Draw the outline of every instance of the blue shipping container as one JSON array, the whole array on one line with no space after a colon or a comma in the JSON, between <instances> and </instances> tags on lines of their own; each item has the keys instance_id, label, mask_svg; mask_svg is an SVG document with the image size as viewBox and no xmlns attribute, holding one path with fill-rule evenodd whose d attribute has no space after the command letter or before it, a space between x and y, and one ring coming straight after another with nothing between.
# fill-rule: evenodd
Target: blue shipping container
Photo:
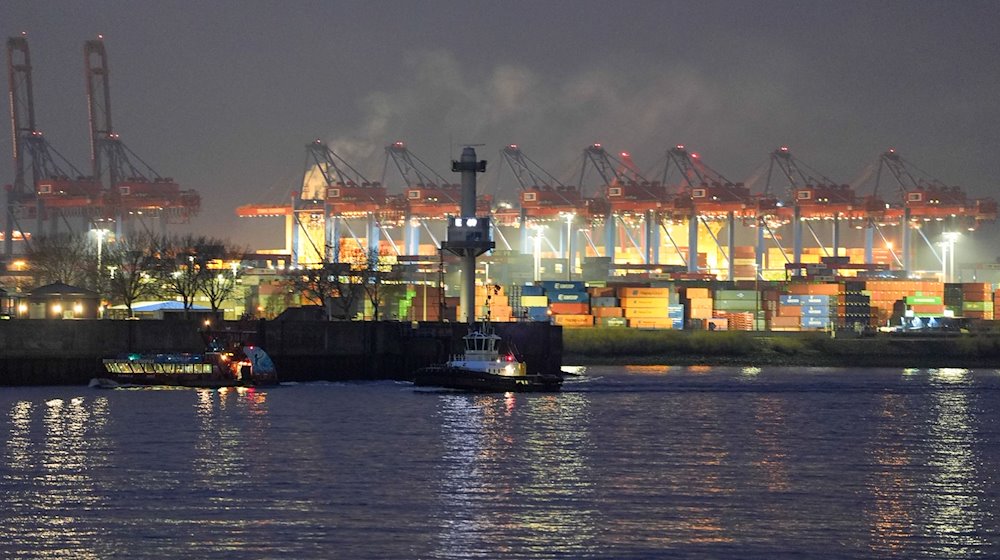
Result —
<instances>
[{"instance_id":1,"label":"blue shipping container","mask_svg":"<svg viewBox=\"0 0 1000 560\"><path fill-rule=\"evenodd\" d=\"M825 328L829 327L830 323L829 317L821 317L803 316L801 322L801 327L812 328Z\"/></svg>"},{"instance_id":2,"label":"blue shipping container","mask_svg":"<svg viewBox=\"0 0 1000 560\"><path fill-rule=\"evenodd\" d=\"M547 292L559 290L566 291L586 291L585 284L583 281L542 281L541 285Z\"/></svg>"},{"instance_id":3,"label":"blue shipping container","mask_svg":"<svg viewBox=\"0 0 1000 560\"><path fill-rule=\"evenodd\" d=\"M831 303L831 296L827 295L808 295L803 298L803 304L814 305L829 306Z\"/></svg>"},{"instance_id":4,"label":"blue shipping container","mask_svg":"<svg viewBox=\"0 0 1000 560\"><path fill-rule=\"evenodd\" d=\"M812 317L829 317L831 313L831 309L829 306L821 305L803 305L801 308L803 317L809 316Z\"/></svg>"},{"instance_id":5,"label":"blue shipping container","mask_svg":"<svg viewBox=\"0 0 1000 560\"><path fill-rule=\"evenodd\" d=\"M547 290L546 294L550 303L556 302L569 303L588 303L590 299L588 292L577 291Z\"/></svg>"},{"instance_id":6,"label":"blue shipping container","mask_svg":"<svg viewBox=\"0 0 1000 560\"><path fill-rule=\"evenodd\" d=\"M803 296L799 295L779 295L779 301L780 305L793 306L803 305Z\"/></svg>"},{"instance_id":7,"label":"blue shipping container","mask_svg":"<svg viewBox=\"0 0 1000 560\"><path fill-rule=\"evenodd\" d=\"M527 310L527 316L528 320L533 321L548 321L550 318L547 307L526 307L522 309Z\"/></svg>"},{"instance_id":8,"label":"blue shipping container","mask_svg":"<svg viewBox=\"0 0 1000 560\"><path fill-rule=\"evenodd\" d=\"M683 318L671 318L672 325L672 329L679 330L684 330L684 322Z\"/></svg>"},{"instance_id":9,"label":"blue shipping container","mask_svg":"<svg viewBox=\"0 0 1000 560\"><path fill-rule=\"evenodd\" d=\"M545 292L543 286L529 285L525 285L521 287L521 294L524 295L533 296L544 295Z\"/></svg>"}]
</instances>

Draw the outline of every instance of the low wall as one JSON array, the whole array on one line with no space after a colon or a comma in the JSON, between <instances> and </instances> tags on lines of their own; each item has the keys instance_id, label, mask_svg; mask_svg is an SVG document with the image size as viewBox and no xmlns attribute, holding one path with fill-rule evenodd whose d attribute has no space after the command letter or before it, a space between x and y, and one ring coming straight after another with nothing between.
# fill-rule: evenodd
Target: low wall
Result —
<instances>
[{"instance_id":1,"label":"low wall","mask_svg":"<svg viewBox=\"0 0 1000 560\"><path fill-rule=\"evenodd\" d=\"M451 323L350 322L301 321L260 322L252 323L227 323L219 328L256 331L258 344L270 354L278 369L280 378L289 381L386 379L406 379L415 368L443 361L463 347L461 338L467 331L466 325ZM0 385L84 384L101 371L101 358L128 352L201 352L204 346L197 321L35 320L0 321ZM525 359L529 372L557 372L561 364L562 346L562 328L544 323L497 323L496 332L512 343L517 354Z\"/></svg>"}]
</instances>

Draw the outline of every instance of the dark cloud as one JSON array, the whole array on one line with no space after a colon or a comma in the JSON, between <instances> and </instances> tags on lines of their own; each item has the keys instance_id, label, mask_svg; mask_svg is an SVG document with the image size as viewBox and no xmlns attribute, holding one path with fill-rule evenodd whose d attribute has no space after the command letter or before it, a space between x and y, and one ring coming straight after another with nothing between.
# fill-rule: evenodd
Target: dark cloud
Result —
<instances>
[{"instance_id":1,"label":"dark cloud","mask_svg":"<svg viewBox=\"0 0 1000 560\"><path fill-rule=\"evenodd\" d=\"M712 166L736 181L751 178L778 145L789 144L797 156L837 182L852 182L890 144L946 183L963 185L975 196L993 195L1000 168L999 110L994 100L999 82L996 2L580 2L296 2L5 2L0 25L5 36L29 30L40 124L59 149L82 168L88 156L81 50L83 41L105 32L109 49L115 121L127 143L158 170L203 193L205 211L190 227L261 246L280 246L282 224L236 220L233 210L238 203L282 201L300 183L307 142L321 137L374 179L382 175L384 146L399 138L444 175L462 143L485 144L480 155L492 161L486 187L505 190L497 153L504 144L514 142L561 179L575 181L584 145L595 142L632 153L642 172L655 176L667 147L683 142L700 151ZM2 158L0 175L10 177L10 159ZM1 135L0 148L9 153L9 135Z\"/></svg>"}]
</instances>

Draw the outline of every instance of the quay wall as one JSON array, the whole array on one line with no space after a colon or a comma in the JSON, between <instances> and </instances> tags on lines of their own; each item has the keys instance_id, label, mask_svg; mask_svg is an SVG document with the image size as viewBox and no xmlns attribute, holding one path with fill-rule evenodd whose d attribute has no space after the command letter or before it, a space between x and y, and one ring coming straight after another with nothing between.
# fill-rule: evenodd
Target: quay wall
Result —
<instances>
[{"instance_id":1,"label":"quay wall","mask_svg":"<svg viewBox=\"0 0 1000 560\"><path fill-rule=\"evenodd\" d=\"M281 379L287 381L391 379L406 379L415 368L444 361L463 347L461 338L467 331L465 324L451 323L284 321L261 321L250 323L228 322L215 328L255 332L255 342L266 350L275 362ZM30 385L85 384L102 371L101 359L123 353L200 352L204 349L200 321L30 320L0 321L0 385ZM562 355L562 328L544 323L504 323L494 325L497 333L513 344L517 354L526 360L529 372L558 372Z\"/></svg>"}]
</instances>

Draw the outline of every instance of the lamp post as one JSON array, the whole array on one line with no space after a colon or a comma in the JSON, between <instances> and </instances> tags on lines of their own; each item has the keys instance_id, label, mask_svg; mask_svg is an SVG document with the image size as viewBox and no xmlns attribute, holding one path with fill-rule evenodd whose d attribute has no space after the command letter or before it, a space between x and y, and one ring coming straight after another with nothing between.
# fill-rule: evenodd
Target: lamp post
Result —
<instances>
[{"instance_id":1,"label":"lamp post","mask_svg":"<svg viewBox=\"0 0 1000 560\"><path fill-rule=\"evenodd\" d=\"M102 262L102 255L103 243L106 236L110 231L106 229L94 229L93 232L97 239L97 270L99 275L100 273Z\"/></svg>"},{"instance_id":2,"label":"lamp post","mask_svg":"<svg viewBox=\"0 0 1000 560\"><path fill-rule=\"evenodd\" d=\"M573 243L572 226L575 216L575 212L567 212L565 214L567 230L566 231L566 251L565 255L567 266L567 280L572 280L573 266Z\"/></svg>"},{"instance_id":3,"label":"lamp post","mask_svg":"<svg viewBox=\"0 0 1000 560\"><path fill-rule=\"evenodd\" d=\"M959 232L952 231L950 232L944 232L942 236L944 240L941 244L942 250L942 274L944 283L954 282L955 278L954 263L955 245L961 235Z\"/></svg>"},{"instance_id":4,"label":"lamp post","mask_svg":"<svg viewBox=\"0 0 1000 560\"><path fill-rule=\"evenodd\" d=\"M758 330L758 324L760 313L760 303L761 297L759 281L760 279L760 274L759 265L755 262L753 265L755 273L755 311L753 321L753 329L754 331Z\"/></svg>"},{"instance_id":5,"label":"lamp post","mask_svg":"<svg viewBox=\"0 0 1000 560\"><path fill-rule=\"evenodd\" d=\"M541 280L540 276L541 272L541 256L542 238L544 231L544 226L538 225L535 226L534 247L534 273L533 277L536 282Z\"/></svg>"}]
</instances>

